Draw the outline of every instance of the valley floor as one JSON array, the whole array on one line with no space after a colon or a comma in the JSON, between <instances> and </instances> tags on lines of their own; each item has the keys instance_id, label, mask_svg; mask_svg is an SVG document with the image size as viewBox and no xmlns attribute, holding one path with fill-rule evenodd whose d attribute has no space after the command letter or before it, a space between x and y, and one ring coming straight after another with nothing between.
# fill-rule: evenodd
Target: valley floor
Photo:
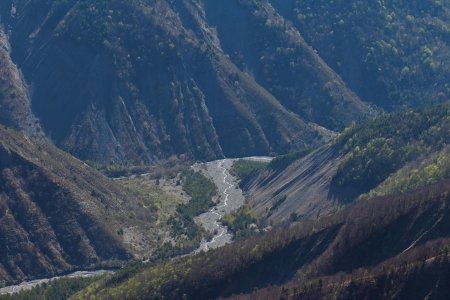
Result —
<instances>
[{"instance_id":1,"label":"valley floor","mask_svg":"<svg viewBox=\"0 0 450 300\"><path fill-rule=\"evenodd\" d=\"M244 205L245 199L240 189L238 188L237 179L229 173L229 171L233 164L234 160L230 159L225 159L223 160L210 162L205 164L197 164L192 167L196 171L200 171L213 180L219 191L216 201L217 205L209 211L202 214L196 218L196 221L209 232L215 234L211 241L203 240L197 252L202 251L207 251L210 249L217 248L231 242L233 236L226 226L220 223L220 221L224 215L234 212Z\"/></svg>"},{"instance_id":2,"label":"valley floor","mask_svg":"<svg viewBox=\"0 0 450 300\"><path fill-rule=\"evenodd\" d=\"M216 201L217 205L209 211L202 214L195 220L209 232L214 234L213 238L209 241L203 240L199 248L196 252L206 251L224 246L232 241L233 235L231 231L224 225L220 221L224 215L235 212L245 204L245 198L239 186L238 178L229 173L235 161L241 159L246 160L263 161L261 162L271 161L270 157L246 157L248 158L230 159L226 159L199 164L195 164L192 168L196 171L200 171L206 176L212 179L219 191Z\"/></svg>"},{"instance_id":3,"label":"valley floor","mask_svg":"<svg viewBox=\"0 0 450 300\"><path fill-rule=\"evenodd\" d=\"M106 270L97 270L93 271L78 271L67 275L44 279L40 279L31 281L24 282L17 285L10 286L2 288L0 288L0 295L12 294L21 292L22 291L30 290L39 285L50 282L56 280L66 278L85 278L99 276L109 273L111 273L114 271Z\"/></svg>"},{"instance_id":4,"label":"valley floor","mask_svg":"<svg viewBox=\"0 0 450 300\"><path fill-rule=\"evenodd\" d=\"M209 240L203 239L200 246L194 253L222 247L232 242L233 234L221 221L224 215L235 212L245 204L245 198L242 191L239 187L239 179L232 175L230 171L236 161L241 159L265 162L269 162L273 159L269 157L247 157L245 158L239 158L218 160L206 163L198 163L191 166L194 171L203 173L204 175L212 180L218 189L218 193L214 200L216 205L206 212L196 217L195 221L214 237ZM0 295L18 293L22 291L30 290L39 285L63 278L82 278L98 276L114 271L98 270L93 271L80 271L72 273L68 275L23 282L19 284L5 287L0 289ZM137 188L132 184L137 184L136 180L143 181L138 183L141 189L143 186L143 182L148 182L149 188L151 190L153 180L147 177L152 174L142 174L126 177L114 178L111 180L119 182L132 190ZM161 180L159 187L164 190L164 193L173 197L182 197L183 193L180 186L176 185L175 180ZM177 203L178 201L163 198L167 201ZM184 197L181 202L190 201ZM164 217L162 223L167 223Z\"/></svg>"}]
</instances>

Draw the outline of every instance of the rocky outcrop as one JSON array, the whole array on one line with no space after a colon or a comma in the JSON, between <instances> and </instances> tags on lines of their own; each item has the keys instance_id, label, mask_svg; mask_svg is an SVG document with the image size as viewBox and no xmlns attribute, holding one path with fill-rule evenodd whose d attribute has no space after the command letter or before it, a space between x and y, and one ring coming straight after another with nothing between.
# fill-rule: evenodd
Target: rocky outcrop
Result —
<instances>
[{"instance_id":1,"label":"rocky outcrop","mask_svg":"<svg viewBox=\"0 0 450 300\"><path fill-rule=\"evenodd\" d=\"M43 137L44 135L38 121L32 112L28 89L23 79L22 73L13 62L10 56L11 48L7 37L2 26L0 24L0 123L16 129L24 131L28 134L37 137Z\"/></svg>"}]
</instances>

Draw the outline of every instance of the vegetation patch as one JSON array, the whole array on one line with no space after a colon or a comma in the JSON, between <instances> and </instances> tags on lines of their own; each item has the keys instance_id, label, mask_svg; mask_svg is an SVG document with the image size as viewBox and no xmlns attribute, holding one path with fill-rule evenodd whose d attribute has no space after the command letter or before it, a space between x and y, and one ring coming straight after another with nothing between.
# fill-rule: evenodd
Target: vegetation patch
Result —
<instances>
[{"instance_id":1,"label":"vegetation patch","mask_svg":"<svg viewBox=\"0 0 450 300\"><path fill-rule=\"evenodd\" d=\"M312 148L307 148L301 150L282 155L276 157L269 163L268 168L276 171L280 171L286 168L293 163L298 160L306 156L312 152Z\"/></svg>"},{"instance_id":2,"label":"vegetation patch","mask_svg":"<svg viewBox=\"0 0 450 300\"><path fill-rule=\"evenodd\" d=\"M250 174L252 174L257 171L266 169L266 168L269 164L270 163L257 161L241 159L236 161L235 161L230 171L234 176L238 177L242 181L246 179Z\"/></svg>"},{"instance_id":3,"label":"vegetation patch","mask_svg":"<svg viewBox=\"0 0 450 300\"><path fill-rule=\"evenodd\" d=\"M171 228L171 236L176 242L166 242L160 247L155 255L156 259L162 259L182 254L188 253L196 249L199 245L203 236L204 232L202 228L194 222L194 218L207 210L214 205L213 198L217 193L217 189L214 183L200 172L195 172L191 170L187 170L182 173L183 190L191 197L190 202L177 205L175 214L171 217L167 221Z\"/></svg>"},{"instance_id":4,"label":"vegetation patch","mask_svg":"<svg viewBox=\"0 0 450 300\"><path fill-rule=\"evenodd\" d=\"M344 162L340 165L332 183L333 192L347 193L350 201L354 199L360 195L369 191L377 186L385 180L393 173L405 166L408 162L412 162L424 156L429 155L446 147L450 138L450 102L446 104L424 108L419 110L400 113L384 116L360 126L353 126L345 131L336 143L345 157Z\"/></svg>"},{"instance_id":5,"label":"vegetation patch","mask_svg":"<svg viewBox=\"0 0 450 300\"><path fill-rule=\"evenodd\" d=\"M433 154L429 157L418 162L416 161L407 165L387 178L384 182L368 193L360 196L358 200L362 200L378 196L383 196L391 194L404 193L411 192L418 188L434 184L442 180L450 178L450 147L448 147L442 151Z\"/></svg>"},{"instance_id":6,"label":"vegetation patch","mask_svg":"<svg viewBox=\"0 0 450 300\"><path fill-rule=\"evenodd\" d=\"M243 206L237 211L233 213L225 215L222 220L223 224L227 226L234 234L234 239L239 240L244 239L248 237L258 235L259 231L256 225L257 221L256 217L254 215L251 210L248 206Z\"/></svg>"}]
</instances>

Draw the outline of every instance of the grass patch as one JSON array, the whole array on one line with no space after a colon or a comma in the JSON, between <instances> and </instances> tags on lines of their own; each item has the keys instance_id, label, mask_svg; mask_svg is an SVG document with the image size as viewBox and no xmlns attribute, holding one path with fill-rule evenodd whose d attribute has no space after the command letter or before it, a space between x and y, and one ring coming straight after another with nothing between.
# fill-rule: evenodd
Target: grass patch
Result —
<instances>
[{"instance_id":1,"label":"grass patch","mask_svg":"<svg viewBox=\"0 0 450 300\"><path fill-rule=\"evenodd\" d=\"M265 169L269 164L270 163L264 162L250 160L246 160L242 159L234 162L230 172L241 180L243 180L247 177L254 172Z\"/></svg>"},{"instance_id":2,"label":"grass patch","mask_svg":"<svg viewBox=\"0 0 450 300\"><path fill-rule=\"evenodd\" d=\"M126 191L139 199L139 203L144 209L152 206L156 209L157 217L156 225L160 225L165 224L170 217L176 212L176 207L184 202L183 197L175 194L166 192L161 186L156 186L150 177L137 177L135 178L122 180L117 182L125 187Z\"/></svg>"}]
</instances>

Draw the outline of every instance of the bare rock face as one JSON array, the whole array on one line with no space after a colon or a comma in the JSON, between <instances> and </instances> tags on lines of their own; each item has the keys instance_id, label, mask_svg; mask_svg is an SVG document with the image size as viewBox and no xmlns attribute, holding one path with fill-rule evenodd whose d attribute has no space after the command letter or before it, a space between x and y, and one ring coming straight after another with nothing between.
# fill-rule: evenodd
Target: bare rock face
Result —
<instances>
[{"instance_id":1,"label":"bare rock face","mask_svg":"<svg viewBox=\"0 0 450 300\"><path fill-rule=\"evenodd\" d=\"M16 129L24 131L28 134L37 137L43 137L44 135L38 121L31 110L31 105L28 90L23 79L22 74L15 64L12 61L10 56L11 48L7 37L1 25L0 26L0 123Z\"/></svg>"}]
</instances>

